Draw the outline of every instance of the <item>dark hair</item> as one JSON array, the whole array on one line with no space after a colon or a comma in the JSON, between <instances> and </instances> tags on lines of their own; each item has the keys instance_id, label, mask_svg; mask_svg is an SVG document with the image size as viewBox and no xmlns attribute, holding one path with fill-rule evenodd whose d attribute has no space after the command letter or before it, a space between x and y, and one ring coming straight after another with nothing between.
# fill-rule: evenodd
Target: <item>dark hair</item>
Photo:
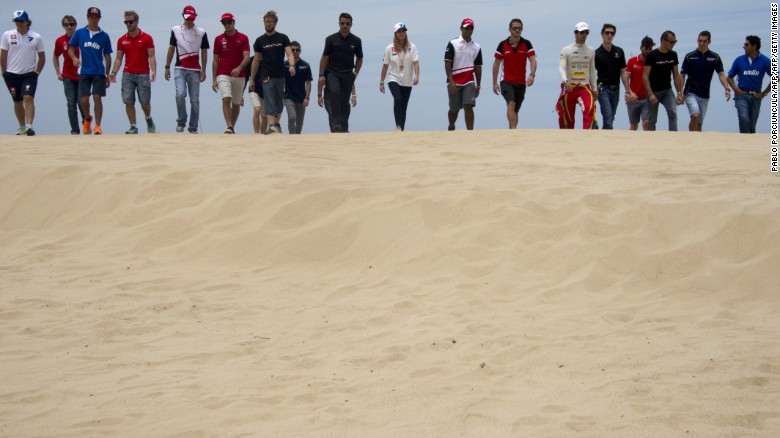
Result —
<instances>
[{"instance_id":1,"label":"dark hair","mask_svg":"<svg viewBox=\"0 0 780 438\"><path fill-rule=\"evenodd\" d=\"M664 31L661 36L661 41L668 41L668 39L669 35L674 36L676 36L673 31L669 30L665 31Z\"/></svg>"},{"instance_id":2,"label":"dark hair","mask_svg":"<svg viewBox=\"0 0 780 438\"><path fill-rule=\"evenodd\" d=\"M509 25L510 29L512 27L512 23L518 22L522 27L523 25L523 23L521 19L517 18L513 18L510 22Z\"/></svg>"},{"instance_id":3,"label":"dark hair","mask_svg":"<svg viewBox=\"0 0 780 438\"><path fill-rule=\"evenodd\" d=\"M339 17L339 19L345 18L350 20L351 23L353 20L352 16L348 13L344 12L342 12Z\"/></svg>"},{"instance_id":4,"label":"dark hair","mask_svg":"<svg viewBox=\"0 0 780 438\"><path fill-rule=\"evenodd\" d=\"M641 47L645 47L650 48L654 47L655 44L652 38L646 35L641 41Z\"/></svg>"},{"instance_id":5,"label":"dark hair","mask_svg":"<svg viewBox=\"0 0 780 438\"><path fill-rule=\"evenodd\" d=\"M601 33L605 33L604 32L606 29L611 28L616 32L616 26L612 24L608 23L606 23L602 26Z\"/></svg>"},{"instance_id":6,"label":"dark hair","mask_svg":"<svg viewBox=\"0 0 780 438\"><path fill-rule=\"evenodd\" d=\"M711 33L707 30L705 30L701 32L700 31L699 36L702 36L707 37L709 43L710 41L711 43Z\"/></svg>"},{"instance_id":7,"label":"dark hair","mask_svg":"<svg viewBox=\"0 0 780 438\"><path fill-rule=\"evenodd\" d=\"M66 15L62 18L61 23L63 26L65 22L67 19L69 23L70 22L77 23L76 18L70 15Z\"/></svg>"},{"instance_id":8,"label":"dark hair","mask_svg":"<svg viewBox=\"0 0 780 438\"><path fill-rule=\"evenodd\" d=\"M300 48L301 46L299 42L297 41L293 41L289 44L292 46L298 47Z\"/></svg>"},{"instance_id":9,"label":"dark hair","mask_svg":"<svg viewBox=\"0 0 780 438\"><path fill-rule=\"evenodd\" d=\"M746 37L746 39L751 45L756 46L756 51L760 50L761 45L761 41L759 37L754 35L750 35Z\"/></svg>"}]
</instances>

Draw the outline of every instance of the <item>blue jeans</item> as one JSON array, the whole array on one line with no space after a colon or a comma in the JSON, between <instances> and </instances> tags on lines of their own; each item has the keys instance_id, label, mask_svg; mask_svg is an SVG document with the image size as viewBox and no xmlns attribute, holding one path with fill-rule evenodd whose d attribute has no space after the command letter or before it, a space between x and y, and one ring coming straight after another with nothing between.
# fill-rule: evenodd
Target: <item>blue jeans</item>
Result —
<instances>
[{"instance_id":1,"label":"blue jeans","mask_svg":"<svg viewBox=\"0 0 780 438\"><path fill-rule=\"evenodd\" d=\"M613 127L614 120L619 100L619 89L613 89L606 87L599 87L599 91L598 100L601 110L603 124L602 129L606 129L611 130Z\"/></svg>"},{"instance_id":2,"label":"blue jeans","mask_svg":"<svg viewBox=\"0 0 780 438\"><path fill-rule=\"evenodd\" d=\"M655 131L658 114L659 105L662 104L666 110L669 123L669 131L677 131L677 106L675 92L672 88L654 93L659 103L654 104L650 103L648 96L649 116L648 131Z\"/></svg>"},{"instance_id":3,"label":"blue jeans","mask_svg":"<svg viewBox=\"0 0 780 438\"><path fill-rule=\"evenodd\" d=\"M200 78L200 72L195 70L187 70L179 68L174 68L174 78L176 94L177 116L177 125L183 127L187 124L187 120L186 97L189 92L191 106L189 128L192 129L197 129L199 120L199 100Z\"/></svg>"},{"instance_id":4,"label":"blue jeans","mask_svg":"<svg viewBox=\"0 0 780 438\"><path fill-rule=\"evenodd\" d=\"M83 110L79 104L79 81L67 78L63 78L64 93L66 98L67 110L72 134L77 134L81 132L81 127L78 120L77 113L77 107L83 122L84 116Z\"/></svg>"},{"instance_id":5,"label":"blue jeans","mask_svg":"<svg viewBox=\"0 0 780 438\"><path fill-rule=\"evenodd\" d=\"M759 114L761 103L761 99L747 93L735 97L734 101L738 117L740 133L756 133L756 126Z\"/></svg>"}]
</instances>

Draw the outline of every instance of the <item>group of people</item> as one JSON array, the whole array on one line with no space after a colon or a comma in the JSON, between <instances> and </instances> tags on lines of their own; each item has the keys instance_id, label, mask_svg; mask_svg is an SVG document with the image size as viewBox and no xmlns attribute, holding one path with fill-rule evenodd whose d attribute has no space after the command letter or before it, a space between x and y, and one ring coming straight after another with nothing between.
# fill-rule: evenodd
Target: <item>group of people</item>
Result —
<instances>
[{"instance_id":1,"label":"group of people","mask_svg":"<svg viewBox=\"0 0 780 438\"><path fill-rule=\"evenodd\" d=\"M728 73L724 72L723 62L718 54L710 50L711 33L705 30L698 34L697 49L685 55L680 68L678 55L673 49L677 41L675 33L669 30L662 33L659 48L653 49L655 42L647 35L640 42L640 54L626 62L623 49L613 44L617 26L606 23L601 30L602 44L597 50L585 44L590 31L587 22L575 24L574 33L575 42L562 50L560 60L561 93L556 107L560 128L573 128L576 105L582 105L583 125L585 129L597 128L596 101L600 105L604 129L612 129L617 109L621 82L625 90L625 97L631 130L637 130L641 120L643 130L655 131L657 122L659 106L663 105L667 112L669 131L677 131L677 105L686 104L690 116L689 131L701 131L710 99L710 84L716 72L727 102L733 89L740 133L755 133L761 101L770 91L771 80L762 91L763 75L771 76L771 64L769 58L760 53L761 39L753 35L747 36L743 47L745 54L735 59Z\"/></svg>"},{"instance_id":2,"label":"group of people","mask_svg":"<svg viewBox=\"0 0 780 438\"><path fill-rule=\"evenodd\" d=\"M770 76L771 62L760 52L761 42L757 36L748 35L744 46L745 54L737 58L726 75L720 55L710 50L711 34L705 30L698 35L697 49L685 55L681 68L674 46L677 41L674 31L663 32L658 49L650 36L642 38L639 55L626 61L624 51L613 43L617 26L607 23L601 29L602 44L595 50L586 44L591 28L581 21L574 26L574 42L562 49L559 62L560 92L556 105L560 129L573 128L577 105L582 107L583 129L597 129L596 106L601 106L602 129L613 129L622 83L631 129L655 130L660 104L666 109L670 130L677 131L677 105L686 104L690 114L689 131L701 131L709 103L711 79L716 72L728 102L733 89L741 133L754 133L762 98L768 94L771 84L761 89L764 74ZM96 6L87 9L87 26L77 29L77 20L69 14L60 21L65 33L56 40L53 61L56 76L63 84L72 134L102 134L103 98L122 68L121 94L130 127L126 134L138 134L135 104L139 100L149 134L157 131L151 115L151 83L155 81L157 67L153 37L139 29L139 15L134 11L126 11L123 18L128 32L118 39L113 65L111 38L98 26L103 14ZM276 30L278 15L272 10L263 15L264 33L255 40L251 57L249 38L237 30L235 17L229 12L220 17L225 31L214 39L212 70L212 90L220 94L226 134L234 134L247 84L253 111L254 133L281 134L280 117L286 108L289 134L301 134L313 78L310 64L300 58L301 45ZM177 111L177 132L199 133L200 84L205 81L210 45L205 29L195 25L196 9L187 5L182 12L183 23L172 27L164 69L164 80L174 79ZM317 80L317 104L327 110L331 132L349 132L349 113L356 103L355 81L363 65L362 40L351 32L352 16L343 12L339 17L339 31L326 38ZM0 45L0 69L14 103L14 111L19 123L17 135L33 135L34 99L38 77L45 63L44 43L39 35L30 29L32 22L26 10L12 13L16 28L4 33ZM474 107L482 86L482 48L473 40L474 19L462 19L459 37L447 42L444 63L449 100L448 130L454 130L461 109L464 113L466 129L474 129ZM533 86L537 70L536 54L531 42L522 37L523 21L515 17L509 22L508 36L497 45L492 72L493 92L504 97L509 128L517 129L519 112L528 86ZM409 41L405 23L394 24L392 42L385 49L378 90L384 94L386 84L392 95L396 130L403 132L412 89L420 80L419 54L416 46Z\"/></svg>"}]
</instances>

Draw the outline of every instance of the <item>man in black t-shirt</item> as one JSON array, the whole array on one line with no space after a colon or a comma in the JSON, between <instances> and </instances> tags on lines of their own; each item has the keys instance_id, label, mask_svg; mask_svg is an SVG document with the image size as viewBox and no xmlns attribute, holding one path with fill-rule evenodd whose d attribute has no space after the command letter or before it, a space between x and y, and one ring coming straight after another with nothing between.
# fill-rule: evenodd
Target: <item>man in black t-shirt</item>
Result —
<instances>
[{"instance_id":1,"label":"man in black t-shirt","mask_svg":"<svg viewBox=\"0 0 780 438\"><path fill-rule=\"evenodd\" d=\"M363 58L362 42L360 38L351 33L352 17L349 13L342 13L339 18L340 31L326 37L324 50L320 63L318 89L318 96L323 94L323 88L329 94L328 98L329 104L326 108L333 123L331 127L331 132L349 132L350 96L357 76L362 66ZM324 100L319 102L320 106L324 106Z\"/></svg>"},{"instance_id":2,"label":"man in black t-shirt","mask_svg":"<svg viewBox=\"0 0 780 438\"><path fill-rule=\"evenodd\" d=\"M597 82L599 90L598 99L601 110L603 124L602 129L613 129L613 124L619 101L620 83L622 82L627 93L629 90L628 74L626 72L626 61L623 49L613 44L616 31L616 25L605 23L602 28L601 33L603 43L595 51L595 65L597 72Z\"/></svg>"},{"instance_id":3,"label":"man in black t-shirt","mask_svg":"<svg viewBox=\"0 0 780 438\"><path fill-rule=\"evenodd\" d=\"M293 59L290 40L285 34L275 32L278 17L274 10L266 12L264 19L265 33L256 39L254 46L254 57L250 77L250 93L259 87L263 87L263 108L268 121L268 130L263 134L281 133L281 127L279 123L279 119L284 107L283 106L285 78L284 55L289 60ZM295 76L295 68L288 67L290 75ZM260 83L256 82L259 77Z\"/></svg>"},{"instance_id":4,"label":"man in black t-shirt","mask_svg":"<svg viewBox=\"0 0 780 438\"><path fill-rule=\"evenodd\" d=\"M648 130L655 131L658 114L659 103L664 105L669 119L669 131L677 131L677 105L681 105L684 101L682 90L682 81L679 73L677 53L672 49L678 40L672 31L667 30L662 34L659 48L654 50L646 56L643 79L648 98L649 114ZM675 99L670 78L674 78L674 84L677 94Z\"/></svg>"}]
</instances>

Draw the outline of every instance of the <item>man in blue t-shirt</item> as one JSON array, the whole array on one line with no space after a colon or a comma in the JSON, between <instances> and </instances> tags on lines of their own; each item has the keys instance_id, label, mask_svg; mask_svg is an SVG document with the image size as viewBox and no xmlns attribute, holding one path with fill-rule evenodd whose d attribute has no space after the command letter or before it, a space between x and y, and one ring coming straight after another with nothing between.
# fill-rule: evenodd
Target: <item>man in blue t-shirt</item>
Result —
<instances>
[{"instance_id":1,"label":"man in blue t-shirt","mask_svg":"<svg viewBox=\"0 0 780 438\"><path fill-rule=\"evenodd\" d=\"M101 10L95 7L90 7L87 13L88 25L75 31L69 43L68 55L79 69L79 86L80 104L84 114L86 115L82 130L85 135L92 134L89 95L93 96L95 111L95 118L94 135L102 135L101 124L103 108L102 100L110 83L106 73L110 70L112 48L110 38L98 25L101 18ZM75 53L75 48L79 48L79 57Z\"/></svg>"},{"instance_id":2,"label":"man in blue t-shirt","mask_svg":"<svg viewBox=\"0 0 780 438\"><path fill-rule=\"evenodd\" d=\"M771 63L769 58L759 52L761 45L760 37L753 35L748 35L744 47L745 54L737 57L728 73L728 82L735 93L734 100L738 115L740 133L755 133L757 121L760 109L761 101L768 93L771 85L771 80L767 85L765 89L761 90L764 73L771 78ZM736 83L733 78L737 76L739 77Z\"/></svg>"},{"instance_id":3,"label":"man in blue t-shirt","mask_svg":"<svg viewBox=\"0 0 780 438\"><path fill-rule=\"evenodd\" d=\"M293 56L293 64L295 68L295 74L293 77L289 72L289 61L285 62L286 80L284 103L285 108L288 114L288 132L291 134L301 134L306 108L309 103L311 88L311 83L313 79L309 63L300 58L301 50L300 42L294 41L290 43Z\"/></svg>"},{"instance_id":4,"label":"man in blue t-shirt","mask_svg":"<svg viewBox=\"0 0 780 438\"><path fill-rule=\"evenodd\" d=\"M683 90L685 102L690 114L689 131L702 131L702 126L707 110L710 93L710 84L714 73L717 72L720 81L725 90L726 101L729 101L731 96L722 61L718 54L709 50L709 45L711 41L711 33L705 30L700 33L697 39L697 49L685 55L680 72L682 80L685 85Z\"/></svg>"}]
</instances>

